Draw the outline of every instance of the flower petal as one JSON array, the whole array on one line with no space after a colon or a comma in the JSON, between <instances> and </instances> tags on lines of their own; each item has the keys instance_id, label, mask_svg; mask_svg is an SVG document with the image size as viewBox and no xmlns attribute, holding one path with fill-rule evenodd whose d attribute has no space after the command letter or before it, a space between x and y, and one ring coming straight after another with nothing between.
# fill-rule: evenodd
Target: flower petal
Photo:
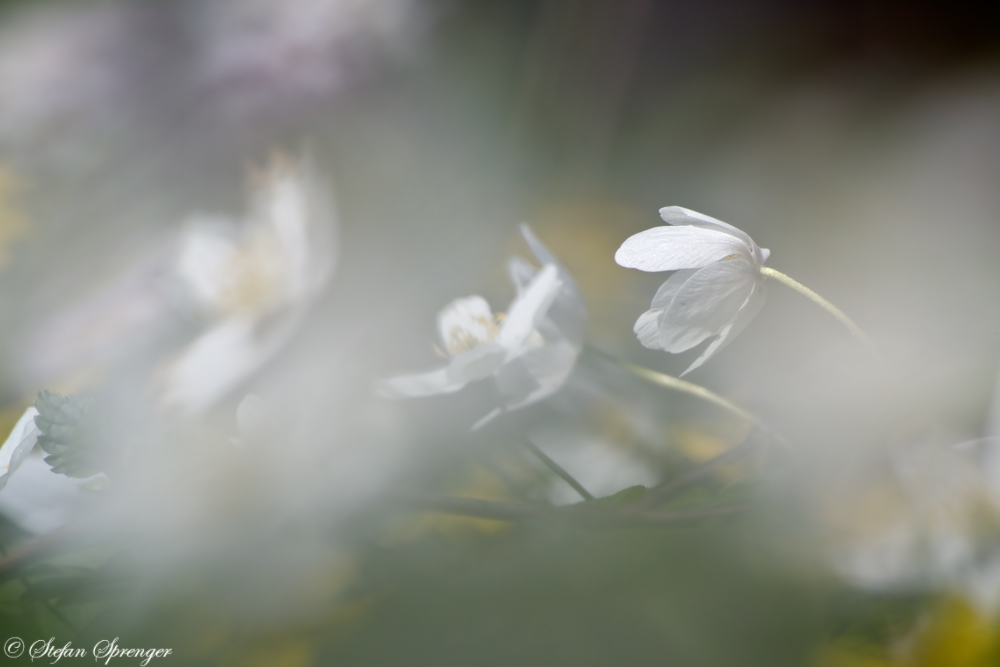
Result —
<instances>
[{"instance_id":1,"label":"flower petal","mask_svg":"<svg viewBox=\"0 0 1000 667\"><path fill-rule=\"evenodd\" d=\"M34 423L34 417L39 414L37 409L32 406L27 409L18 420L5 442L0 448L0 490L5 486L9 477L21 464L37 442L40 432Z\"/></svg>"},{"instance_id":2,"label":"flower petal","mask_svg":"<svg viewBox=\"0 0 1000 667\"><path fill-rule=\"evenodd\" d=\"M742 240L748 245L752 245L753 241L745 232L725 222L686 208L677 206L669 206L659 209L661 219L671 225L692 225L698 227L720 231L730 234Z\"/></svg>"},{"instance_id":3,"label":"flower petal","mask_svg":"<svg viewBox=\"0 0 1000 667\"><path fill-rule=\"evenodd\" d=\"M493 343L488 343L473 348L453 357L447 369L448 377L454 382L466 383L487 378L497 372L503 365L510 351L499 344Z\"/></svg>"},{"instance_id":4,"label":"flower petal","mask_svg":"<svg viewBox=\"0 0 1000 667\"><path fill-rule=\"evenodd\" d=\"M676 353L682 352L695 346L732 323L753 292L758 279L753 265L747 260L742 258L720 262L701 269L684 282L660 318L659 334L656 338L657 348Z\"/></svg>"},{"instance_id":5,"label":"flower petal","mask_svg":"<svg viewBox=\"0 0 1000 667\"><path fill-rule=\"evenodd\" d=\"M389 398L418 397L447 393L452 393L464 387L467 382L456 380L449 376L448 367L422 373L400 376L380 381L375 388L383 396Z\"/></svg>"},{"instance_id":6,"label":"flower petal","mask_svg":"<svg viewBox=\"0 0 1000 667\"><path fill-rule=\"evenodd\" d=\"M540 242L526 223L521 223L520 230L522 235L532 252L541 264L554 264L559 266L558 260L545 245Z\"/></svg>"},{"instance_id":7,"label":"flower petal","mask_svg":"<svg viewBox=\"0 0 1000 667\"><path fill-rule=\"evenodd\" d=\"M536 274L538 270L526 260L518 256L512 256L508 261L508 273L511 280L514 284L518 295L522 294Z\"/></svg>"},{"instance_id":8,"label":"flower petal","mask_svg":"<svg viewBox=\"0 0 1000 667\"><path fill-rule=\"evenodd\" d=\"M576 346L582 347L586 320L586 310L581 292L570 274L548 249L536 238L527 225L522 223L521 228L522 235L536 257L543 265L553 264L557 267L559 279L562 283L561 290L544 317L559 330L560 335Z\"/></svg>"},{"instance_id":9,"label":"flower petal","mask_svg":"<svg viewBox=\"0 0 1000 667\"><path fill-rule=\"evenodd\" d=\"M512 352L518 350L521 346L535 330L536 320L543 316L558 294L562 285L556 264L547 264L535 277L523 293L514 300L501 327L496 340L504 348Z\"/></svg>"},{"instance_id":10,"label":"flower petal","mask_svg":"<svg viewBox=\"0 0 1000 667\"><path fill-rule=\"evenodd\" d=\"M767 294L765 281L757 279L754 291L743 307L739 310L731 328L728 333L727 338L716 348L715 352L725 348L737 336L743 331L759 312L765 303Z\"/></svg>"},{"instance_id":11,"label":"flower petal","mask_svg":"<svg viewBox=\"0 0 1000 667\"><path fill-rule=\"evenodd\" d=\"M224 320L201 335L185 348L161 370L162 400L165 406L192 414L208 409L226 396L265 364L287 341L295 331L304 313L299 307L264 325L253 319L232 319Z\"/></svg>"},{"instance_id":12,"label":"flower petal","mask_svg":"<svg viewBox=\"0 0 1000 667\"><path fill-rule=\"evenodd\" d=\"M547 341L545 346L523 354L503 365L496 375L497 386L501 395L504 407L495 409L474 424L471 430L477 430L494 419L505 411L513 411L544 400L562 388L573 369L580 349L568 340Z\"/></svg>"},{"instance_id":13,"label":"flower petal","mask_svg":"<svg viewBox=\"0 0 1000 667\"><path fill-rule=\"evenodd\" d=\"M652 272L682 269L698 269L732 256L749 257L752 251L747 243L733 235L725 232L693 226L660 226L638 233L626 240L615 254L615 261L621 266Z\"/></svg>"},{"instance_id":14,"label":"flower petal","mask_svg":"<svg viewBox=\"0 0 1000 667\"><path fill-rule=\"evenodd\" d=\"M26 456L16 475L11 475L0 496L0 513L26 530L36 534L43 534L65 525L87 508L87 504L94 501L93 495L81 491L78 480L53 472L42 456Z\"/></svg>"},{"instance_id":15,"label":"flower petal","mask_svg":"<svg viewBox=\"0 0 1000 667\"><path fill-rule=\"evenodd\" d=\"M737 314L732 324L723 328L715 340L710 343L703 352L681 375L682 376L697 368L710 358L723 349L743 331L749 323L758 313L766 300L765 282L758 279L752 294Z\"/></svg>"},{"instance_id":16,"label":"flower petal","mask_svg":"<svg viewBox=\"0 0 1000 667\"><path fill-rule=\"evenodd\" d=\"M660 319L664 312L662 308L653 308L640 315L635 324L633 330L643 346L653 349L661 349L658 340L661 326Z\"/></svg>"},{"instance_id":17,"label":"flower petal","mask_svg":"<svg viewBox=\"0 0 1000 667\"><path fill-rule=\"evenodd\" d=\"M663 283L654 296L651 307L664 310L668 308L679 290L688 279L697 273L701 269L683 269L675 272Z\"/></svg>"},{"instance_id":18,"label":"flower petal","mask_svg":"<svg viewBox=\"0 0 1000 667\"><path fill-rule=\"evenodd\" d=\"M453 300L440 311L437 318L438 328L442 343L449 354L457 354L469 348L495 340L497 329L492 310L485 299L476 295Z\"/></svg>"}]
</instances>

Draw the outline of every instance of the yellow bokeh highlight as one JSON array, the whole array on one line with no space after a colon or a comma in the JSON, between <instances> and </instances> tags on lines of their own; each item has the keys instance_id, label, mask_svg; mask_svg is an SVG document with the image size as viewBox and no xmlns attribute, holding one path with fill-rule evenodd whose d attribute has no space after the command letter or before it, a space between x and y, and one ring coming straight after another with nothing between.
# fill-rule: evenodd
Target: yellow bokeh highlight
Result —
<instances>
[{"instance_id":1,"label":"yellow bokeh highlight","mask_svg":"<svg viewBox=\"0 0 1000 667\"><path fill-rule=\"evenodd\" d=\"M440 534L454 539L476 534L496 534L508 531L511 523L507 521L464 516L428 511L406 517L390 524L380 541L383 546L393 546L418 539L429 534ZM497 476L482 468L474 468L462 482L453 489L448 490L448 495L482 500L509 501L511 497L505 483Z\"/></svg>"},{"instance_id":2,"label":"yellow bokeh highlight","mask_svg":"<svg viewBox=\"0 0 1000 667\"><path fill-rule=\"evenodd\" d=\"M28 222L17 203L17 195L22 190L22 185L12 172L0 165L0 266L5 265L9 258L11 243L25 234L29 226Z\"/></svg>"},{"instance_id":3,"label":"yellow bokeh highlight","mask_svg":"<svg viewBox=\"0 0 1000 667\"><path fill-rule=\"evenodd\" d=\"M994 667L1000 664L1000 632L995 621L961 597L949 597L942 601L915 625L911 632L887 648L840 642L824 650L813 667Z\"/></svg>"}]
</instances>

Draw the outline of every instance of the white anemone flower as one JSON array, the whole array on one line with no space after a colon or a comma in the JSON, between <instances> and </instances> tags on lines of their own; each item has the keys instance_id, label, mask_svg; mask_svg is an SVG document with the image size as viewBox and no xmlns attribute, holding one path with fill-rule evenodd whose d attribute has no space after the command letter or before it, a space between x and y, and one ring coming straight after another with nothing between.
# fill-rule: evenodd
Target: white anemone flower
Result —
<instances>
[{"instance_id":1,"label":"white anemone flower","mask_svg":"<svg viewBox=\"0 0 1000 667\"><path fill-rule=\"evenodd\" d=\"M682 375L699 367L742 331L763 305L766 294L761 268L770 254L769 250L759 248L747 234L726 223L685 208L673 206L660 209L661 218L670 225L653 228L632 236L624 242L615 255L616 262L622 266L650 272L676 271L656 292L651 308L640 316L633 329L645 347L679 353L691 349L711 337L716 337Z\"/></svg>"},{"instance_id":2,"label":"white anemone flower","mask_svg":"<svg viewBox=\"0 0 1000 667\"><path fill-rule=\"evenodd\" d=\"M254 193L248 218L243 222L203 217L192 219L181 242L175 270L188 296L209 321L208 328L162 370L163 401L167 406L191 413L206 409L229 394L285 345L328 280L333 267L333 206L329 194L309 161L278 159L264 175Z\"/></svg>"},{"instance_id":3,"label":"white anemone flower","mask_svg":"<svg viewBox=\"0 0 1000 667\"><path fill-rule=\"evenodd\" d=\"M633 329L644 346L674 353L684 352L714 337L704 351L681 375L696 369L734 339L758 313L766 298L764 278L773 278L804 295L835 317L867 345L877 358L881 359L873 344L859 327L841 311L815 292L786 275L764 265L770 254L770 250L759 248L746 233L722 221L682 207L672 206L659 209L660 216L669 226L656 227L630 236L616 252L615 259L619 265L648 272L675 271L657 291L650 309L641 315Z\"/></svg>"},{"instance_id":4,"label":"white anemone flower","mask_svg":"<svg viewBox=\"0 0 1000 667\"><path fill-rule=\"evenodd\" d=\"M517 409L544 399L557 391L568 378L582 347L586 315L581 295L571 277L525 224L520 231L543 268L537 269L521 257L511 257L507 269L518 293L505 315L494 313L484 298L475 295L454 300L439 313L437 322L443 348L450 360L444 367L422 373L395 377L381 382L379 388L382 394L393 398L425 396L456 392L471 382L492 377L500 392L502 405L475 424L476 429L503 411Z\"/></svg>"}]
</instances>

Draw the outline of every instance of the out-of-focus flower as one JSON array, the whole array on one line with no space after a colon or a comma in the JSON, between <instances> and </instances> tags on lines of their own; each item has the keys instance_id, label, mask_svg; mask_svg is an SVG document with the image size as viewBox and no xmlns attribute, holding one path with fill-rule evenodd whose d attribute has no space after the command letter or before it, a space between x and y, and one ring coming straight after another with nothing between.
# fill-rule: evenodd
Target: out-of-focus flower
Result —
<instances>
[{"instance_id":1,"label":"out-of-focus flower","mask_svg":"<svg viewBox=\"0 0 1000 667\"><path fill-rule=\"evenodd\" d=\"M853 491L848 499L840 499L832 513L835 536L832 557L834 567L845 579L862 588L874 590L948 590L962 594L986 613L1000 613L1000 490L991 484L982 467L964 455L972 452L920 444L895 452L891 462L890 477L862 492Z\"/></svg>"},{"instance_id":2,"label":"out-of-focus flower","mask_svg":"<svg viewBox=\"0 0 1000 667\"><path fill-rule=\"evenodd\" d=\"M176 273L185 291L209 322L209 328L166 365L162 373L164 403L185 412L198 412L224 397L275 354L285 344L329 279L334 263L334 211L330 194L310 161L278 158L262 176L252 199L248 218L241 222L212 217L198 217L191 220L177 256Z\"/></svg>"},{"instance_id":3,"label":"out-of-focus flower","mask_svg":"<svg viewBox=\"0 0 1000 667\"><path fill-rule=\"evenodd\" d=\"M40 413L32 406L27 409L18 420L5 442L0 448L0 489L4 488L10 476L21 464L34 447L37 442L40 432L34 422L34 417Z\"/></svg>"},{"instance_id":4,"label":"out-of-focus flower","mask_svg":"<svg viewBox=\"0 0 1000 667\"><path fill-rule=\"evenodd\" d=\"M67 523L81 504L82 497L79 482L64 475L53 473L49 465L45 462L43 453L33 451L41 433L34 421L39 412L35 407L29 407L18 420L0 451L0 513L30 532L38 534L47 532Z\"/></svg>"},{"instance_id":5,"label":"out-of-focus flower","mask_svg":"<svg viewBox=\"0 0 1000 667\"><path fill-rule=\"evenodd\" d=\"M640 316L633 329L645 347L679 353L691 349L711 337L716 337L682 375L699 367L742 331L763 305L766 294L760 268L769 256L769 250L759 248L747 234L729 224L684 208L673 206L660 209L661 218L670 225L653 228L632 236L616 251L615 260L619 265L650 272L676 271L656 292L651 308Z\"/></svg>"},{"instance_id":6,"label":"out-of-focus flower","mask_svg":"<svg viewBox=\"0 0 1000 667\"><path fill-rule=\"evenodd\" d=\"M243 220L204 215L191 217L174 243L145 254L130 271L114 279L109 286L68 306L28 335L18 366L26 387L85 384L104 374L158 364L158 390L165 406L189 413L205 410L226 396L284 346L328 280L334 266L336 226L335 206L323 177L309 159L276 158L271 166L255 179L248 214ZM179 338L187 334L191 343L178 350Z\"/></svg>"},{"instance_id":7,"label":"out-of-focus flower","mask_svg":"<svg viewBox=\"0 0 1000 667\"><path fill-rule=\"evenodd\" d=\"M476 295L458 299L447 305L438 315L438 326L443 346L450 359L448 366L424 373L396 377L379 383L382 393L391 397L413 397L455 392L473 381L494 376L504 407L496 409L475 425L480 426L504 410L513 410L544 399L562 386L572 369L581 348L586 317L582 299L572 279L551 254L534 236L526 225L521 225L522 234L543 267L537 269L520 257L512 257L508 264L509 273L518 293L506 315L494 314L485 299Z\"/></svg>"}]
</instances>

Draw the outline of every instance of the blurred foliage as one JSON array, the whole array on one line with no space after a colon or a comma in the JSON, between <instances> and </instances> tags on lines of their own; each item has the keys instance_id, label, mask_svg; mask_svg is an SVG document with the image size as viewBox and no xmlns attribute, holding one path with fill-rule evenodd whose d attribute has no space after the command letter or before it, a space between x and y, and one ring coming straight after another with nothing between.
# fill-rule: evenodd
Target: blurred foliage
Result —
<instances>
[{"instance_id":1,"label":"blurred foliage","mask_svg":"<svg viewBox=\"0 0 1000 667\"><path fill-rule=\"evenodd\" d=\"M731 207L757 201L756 217L766 222L776 209L740 193L741 182L759 171L781 196L800 189L802 210L823 209L822 197L844 200L844 185L821 169L836 159L840 134L803 144L810 166L762 130L769 153L750 153L754 124L790 125L776 100L801 95L825 113L842 103L864 157L878 152L886 110L915 95L924 72L997 54L996 26L958 4L936 12L903 3L728 3L427 2L441 23L410 71L375 76L355 93L310 107L265 89L286 105L263 121L213 113L211 96L184 72L196 30L184 22L200 5L132 0L136 44L127 105L101 98L114 132L94 135L100 148L33 187L42 240L14 253L9 244L28 229L13 171L0 170L0 259L24 264L3 286L13 296L31 295L5 313L11 331L84 293L82 274L99 283L139 253L123 239L172 230L196 205L227 211L237 189L217 177L265 146L299 146L306 135L334 168L345 221L341 274L305 334L261 373L280 402L269 438L242 433L234 446L236 396L200 422L134 410L149 442L141 466L131 467L130 430L110 405L141 403L150 364L107 376L132 403L98 394L38 393L40 444L53 471L76 479L104 473L140 487L133 499L145 532L121 535L114 516L35 537L0 516L0 629L25 638L54 636L84 646L117 635L128 646L169 646L184 665L675 665L697 667L982 667L1000 664L1000 638L995 620L962 599L933 593L857 591L834 579L816 545L817 517L801 489L817 479L802 471L817 460L777 446L745 421L699 399L642 383L605 355L585 351L568 386L550 400L472 434L467 428L495 399L484 389L392 408L359 400L373 377L427 343L407 317L452 289L507 289L497 248L515 251L507 227L525 217L575 276L588 303L588 342L660 368L675 361L636 346L630 324L648 304L655 277L617 270L612 250L627 234L657 223L655 205L704 201ZM652 478L628 481L594 500L561 505L552 500L568 487L520 446L528 434L570 471L603 473L625 460ZM796 394L815 369L793 355L763 358L725 396L772 414L766 367ZM863 80L875 92L859 101L812 89L814 76L836 79L874 52L889 54L878 66L904 72L898 79ZM349 465L364 456L402 468L379 497L315 493L364 481ZM3 425L14 425L29 381L5 366ZM878 502L860 497L837 507L850 523L877 519ZM864 421L830 393L831 422L865 431ZM378 444L403 438L417 454L399 464ZM184 321L155 343L186 341L199 323ZM666 521L661 515L729 507L739 512ZM805 239L845 266L823 230ZM980 421L984 400L962 397L967 423ZM186 507L190 513L161 516L151 498ZM706 178L708 164L738 174L729 181ZM581 463L569 456L589 446L601 456ZM715 458L742 447L746 456L711 466ZM811 169L818 175L812 190L795 179ZM320 426L302 436L302 413ZM820 444L830 429L809 422ZM0 0L1 10L33 3ZM879 179L849 165L865 182ZM813 414L792 400L791 412ZM993 246L979 244L994 265Z\"/></svg>"},{"instance_id":2,"label":"blurred foliage","mask_svg":"<svg viewBox=\"0 0 1000 667\"><path fill-rule=\"evenodd\" d=\"M55 473L80 478L87 478L109 469L108 450L111 445L107 431L100 428L100 416L94 408L95 398L88 396L73 395L67 396L42 389L34 403L39 413L34 422L41 432L37 443L48 455L45 460Z\"/></svg>"}]
</instances>

